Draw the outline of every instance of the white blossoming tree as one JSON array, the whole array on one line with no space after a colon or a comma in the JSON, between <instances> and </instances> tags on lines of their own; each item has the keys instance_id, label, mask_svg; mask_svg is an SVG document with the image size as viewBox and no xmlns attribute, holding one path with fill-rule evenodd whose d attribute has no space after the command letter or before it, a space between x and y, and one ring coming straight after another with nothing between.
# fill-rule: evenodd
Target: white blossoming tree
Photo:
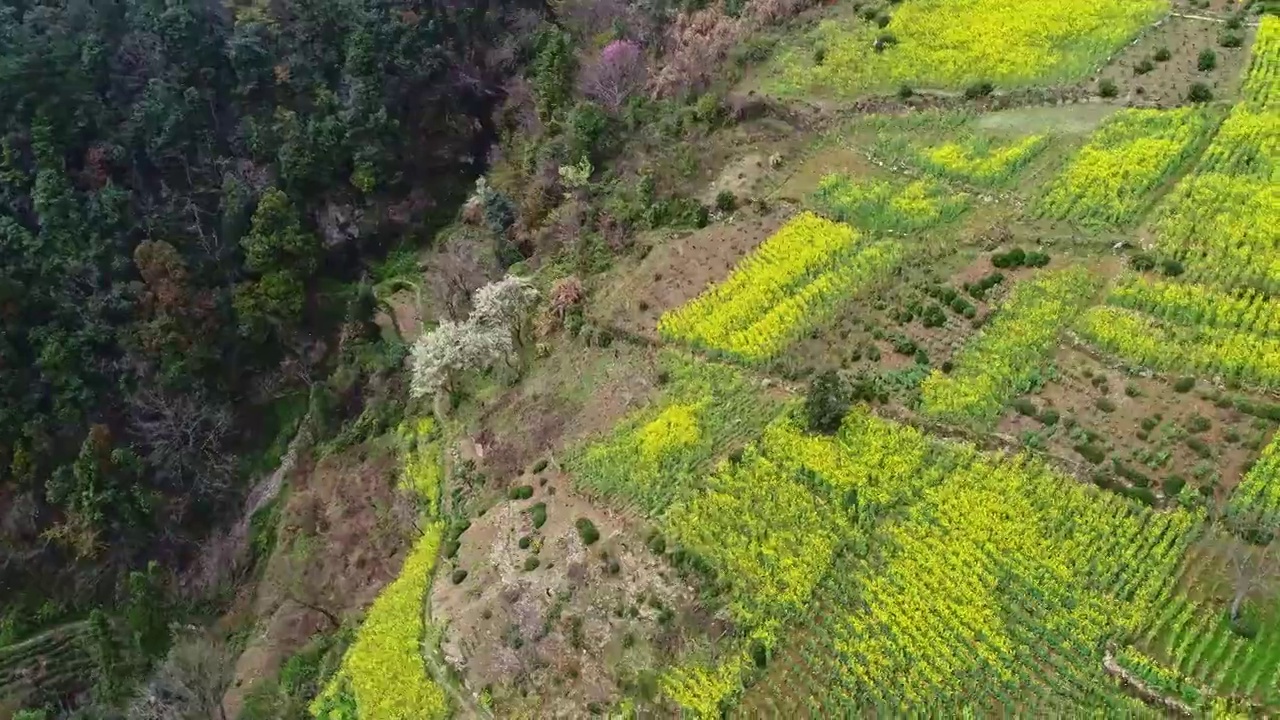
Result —
<instances>
[{"instance_id":1,"label":"white blossoming tree","mask_svg":"<svg viewBox=\"0 0 1280 720\"><path fill-rule=\"evenodd\" d=\"M487 284L476 291L473 297L473 309L470 320L481 325L506 328L510 335L513 347L522 348L526 321L539 299L539 293L530 281L524 278L509 275L500 280Z\"/></svg>"},{"instance_id":2,"label":"white blossoming tree","mask_svg":"<svg viewBox=\"0 0 1280 720\"><path fill-rule=\"evenodd\" d=\"M414 397L436 396L453 391L459 376L467 371L488 369L500 360L509 359L518 346L522 346L523 329L538 298L538 292L528 280L510 276L477 289L473 300L474 310L465 322L446 321L419 338L411 348L410 359L412 368L411 393Z\"/></svg>"}]
</instances>

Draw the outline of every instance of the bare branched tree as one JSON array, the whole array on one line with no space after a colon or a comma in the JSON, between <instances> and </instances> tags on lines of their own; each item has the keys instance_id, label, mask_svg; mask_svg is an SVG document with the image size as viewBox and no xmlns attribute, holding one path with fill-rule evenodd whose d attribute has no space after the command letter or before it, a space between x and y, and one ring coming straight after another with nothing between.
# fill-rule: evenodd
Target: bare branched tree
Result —
<instances>
[{"instance_id":1,"label":"bare branched tree","mask_svg":"<svg viewBox=\"0 0 1280 720\"><path fill-rule=\"evenodd\" d=\"M1238 619L1246 603L1251 597L1268 592L1280 583L1280 553L1277 553L1274 538L1276 526L1261 515L1248 514L1235 516L1230 520L1234 530L1246 541L1227 535L1223 540L1228 574L1231 580L1233 593L1229 616L1234 620Z\"/></svg>"},{"instance_id":2,"label":"bare branched tree","mask_svg":"<svg viewBox=\"0 0 1280 720\"><path fill-rule=\"evenodd\" d=\"M179 488L200 499L215 498L229 490L234 468L234 458L226 446L231 434L233 414L226 405L210 401L194 393L171 394L148 385L132 395L128 400L131 429L144 448L143 459L155 470L157 479L170 487Z\"/></svg>"},{"instance_id":3,"label":"bare branched tree","mask_svg":"<svg viewBox=\"0 0 1280 720\"><path fill-rule=\"evenodd\" d=\"M223 693L232 676L235 663L235 653L220 639L204 633L194 633L176 642L152 676L141 688L128 709L128 717L137 720L189 720L202 719L227 720L222 705Z\"/></svg>"},{"instance_id":4,"label":"bare branched tree","mask_svg":"<svg viewBox=\"0 0 1280 720\"><path fill-rule=\"evenodd\" d=\"M488 270L480 260L476 244L463 238L454 238L438 253L433 254L426 262L430 281L428 290L433 305L441 310L449 320L458 321L466 317L473 292L488 281Z\"/></svg>"}]
</instances>

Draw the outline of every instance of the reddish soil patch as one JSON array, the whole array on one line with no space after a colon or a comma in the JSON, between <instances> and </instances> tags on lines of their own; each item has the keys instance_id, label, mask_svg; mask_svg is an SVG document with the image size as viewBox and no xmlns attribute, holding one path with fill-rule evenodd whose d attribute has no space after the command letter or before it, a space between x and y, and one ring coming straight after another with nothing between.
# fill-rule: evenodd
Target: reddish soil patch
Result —
<instances>
[{"instance_id":1,"label":"reddish soil patch","mask_svg":"<svg viewBox=\"0 0 1280 720\"><path fill-rule=\"evenodd\" d=\"M1171 16L1127 49L1087 85L1093 88L1103 79L1109 79L1117 84L1118 94L1114 101L1122 104L1167 107L1185 104L1192 83L1203 82L1211 88L1216 98L1229 100L1236 92L1248 55L1248 50L1254 31L1248 28L1228 32L1222 23L1182 17ZM1197 58L1204 49L1212 50L1217 56L1217 66L1211 71L1199 71ZM1226 48L1219 44L1220 35L1231 32L1244 36L1246 41L1240 48ZM1154 61L1155 54L1162 48L1169 50L1170 59L1162 62ZM1153 68L1141 75L1134 70L1148 60Z\"/></svg>"},{"instance_id":2,"label":"reddish soil patch","mask_svg":"<svg viewBox=\"0 0 1280 720\"><path fill-rule=\"evenodd\" d=\"M1244 415L1232 407L1221 408L1195 392L1177 393L1165 379L1133 376L1111 369L1079 350L1064 347L1057 354L1058 377L1047 383L1041 391L1021 399L1032 404L1040 415L1051 409L1061 416L1052 427L1012 409L1001 421L997 431L1025 439L1034 434L1033 442L1054 455L1101 470L1116 471L1114 460L1150 479L1154 489L1171 476L1181 476L1190 487L1208 487L1220 501L1228 495L1274 430L1274 424ZM1096 466L1076 448L1083 445L1094 447L1106 455Z\"/></svg>"},{"instance_id":3,"label":"reddish soil patch","mask_svg":"<svg viewBox=\"0 0 1280 720\"><path fill-rule=\"evenodd\" d=\"M649 552L631 519L596 507L571 492L567 476L549 473L521 478L536 489L530 500L505 502L476 518L460 538L461 546L454 560L438 572L431 599L434 615L449 620L442 644L446 659L472 691L490 690L497 717L586 717L593 706L608 707L633 687L642 674L682 648L690 635L703 635L709 622L695 606L693 590L679 580L664 558ZM599 532L599 540L587 547L575 527L580 518L589 518ZM544 502L547 522L535 529L529 508ZM454 568L467 570L466 579L453 583ZM537 560L536 568L526 569L532 558Z\"/></svg>"},{"instance_id":4,"label":"reddish soil patch","mask_svg":"<svg viewBox=\"0 0 1280 720\"><path fill-rule=\"evenodd\" d=\"M785 208L762 217L744 209L737 212L731 222L713 225L697 232L675 236L658 243L637 266L622 271L622 275L609 284L610 291L589 309L589 315L597 317L605 324L651 339L656 339L656 322L663 312L681 306L715 284L723 281L738 262L785 223L791 213Z\"/></svg>"}]
</instances>

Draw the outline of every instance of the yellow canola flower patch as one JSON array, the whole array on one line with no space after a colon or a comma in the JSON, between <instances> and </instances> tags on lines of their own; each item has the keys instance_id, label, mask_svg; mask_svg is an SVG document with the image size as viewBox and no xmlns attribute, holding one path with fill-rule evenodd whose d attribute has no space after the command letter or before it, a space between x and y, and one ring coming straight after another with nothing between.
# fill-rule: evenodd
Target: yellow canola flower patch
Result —
<instances>
[{"instance_id":1,"label":"yellow canola flower patch","mask_svg":"<svg viewBox=\"0 0 1280 720\"><path fill-rule=\"evenodd\" d=\"M668 534L681 545L703 558L730 589L730 610L736 621L747 627L766 625L791 616L803 608L812 590L829 567L839 542L850 531L841 513L795 480L785 467L763 456L757 448L748 446L739 462L723 462L698 496L669 508L664 524Z\"/></svg>"},{"instance_id":2,"label":"yellow canola flower patch","mask_svg":"<svg viewBox=\"0 0 1280 720\"><path fill-rule=\"evenodd\" d=\"M1280 388L1280 339L1212 327L1192 328L1166 326L1149 316L1124 308L1102 306L1090 309L1079 319L1077 330L1095 346L1135 364L1166 372L1196 371L1221 374L1242 381L1271 388Z\"/></svg>"},{"instance_id":3,"label":"yellow canola flower patch","mask_svg":"<svg viewBox=\"0 0 1280 720\"><path fill-rule=\"evenodd\" d=\"M659 319L658 330L663 337L722 352L751 362L770 359L795 340L829 319L845 298L880 281L900 262L901 245L887 241L858 246L859 235L850 227L831 222L807 212L797 216L737 266L726 281Z\"/></svg>"},{"instance_id":4,"label":"yellow canola flower patch","mask_svg":"<svg viewBox=\"0 0 1280 720\"><path fill-rule=\"evenodd\" d=\"M1146 199L1153 190L1188 160L1211 126L1208 114L1200 108L1183 108L1174 110L1132 109L1120 111L1109 119L1094 135L1050 186L1038 205L1040 214L1059 219L1068 219L1088 225L1117 227L1136 222L1146 205Z\"/></svg>"},{"instance_id":5,"label":"yellow canola flower patch","mask_svg":"<svg viewBox=\"0 0 1280 720\"><path fill-rule=\"evenodd\" d=\"M750 659L744 652L732 654L715 665L693 662L672 668L662 674L659 685L664 695L682 709L688 717L700 720L717 720L722 717L722 709L742 688L742 677L750 666Z\"/></svg>"},{"instance_id":6,"label":"yellow canola flower patch","mask_svg":"<svg viewBox=\"0 0 1280 720\"><path fill-rule=\"evenodd\" d=\"M1264 449L1260 457L1246 475L1234 491L1229 502L1229 514L1255 521L1261 521L1265 524L1272 524L1280 521L1280 435L1276 435Z\"/></svg>"},{"instance_id":7,"label":"yellow canola flower patch","mask_svg":"<svg viewBox=\"0 0 1280 720\"><path fill-rule=\"evenodd\" d=\"M777 52L764 84L769 91L792 95L810 93L833 96L852 97L902 86L960 89L979 81L990 81L1002 86L1017 86L1075 80L1085 77L1169 7L1165 0L1064 0L1030 3L1019 0L910 0L893 6L889 25L883 29L841 7L805 38ZM883 33L889 33L893 39L886 44Z\"/></svg>"},{"instance_id":8,"label":"yellow canola flower patch","mask_svg":"<svg viewBox=\"0 0 1280 720\"><path fill-rule=\"evenodd\" d=\"M655 462L672 451L696 445L701 436L697 415L702 411L700 405L675 403L667 407L653 420L648 423L639 430L640 453L647 461Z\"/></svg>"},{"instance_id":9,"label":"yellow canola flower patch","mask_svg":"<svg viewBox=\"0 0 1280 720\"><path fill-rule=\"evenodd\" d=\"M918 151L919 163L928 171L942 177L984 186L996 186L1004 184L1048 145L1047 136L1037 134L1028 136L1004 145L994 145L972 141L964 143L951 142Z\"/></svg>"},{"instance_id":10,"label":"yellow canola flower patch","mask_svg":"<svg viewBox=\"0 0 1280 720\"><path fill-rule=\"evenodd\" d=\"M1164 597L1199 518L1183 511L1161 514L1061 476L1030 460L977 452L971 446L952 446L938 459L951 467L942 480L923 491L922 499L884 529L883 564L856 581L858 601L832 614L828 632L846 682L873 702L893 707L918 707L956 697L1010 697L999 690L1025 687L1042 672L1076 675L1070 682L1084 687L1097 681L1099 659L1073 660L1078 654L1098 652L1106 639L1132 632ZM1064 662L1048 669L1035 660L1046 642Z\"/></svg>"},{"instance_id":11,"label":"yellow canola flower patch","mask_svg":"<svg viewBox=\"0 0 1280 720\"><path fill-rule=\"evenodd\" d=\"M911 495L931 479L930 469L924 467L928 441L926 436L915 428L880 419L862 409L855 408L846 417L840 430L835 436L812 435L802 430L798 418L786 414L766 428L761 441L762 450L769 457L792 472L803 468L816 474L829 489L828 499L834 503L844 503L854 492L858 500L879 507L889 506Z\"/></svg>"},{"instance_id":12,"label":"yellow canola flower patch","mask_svg":"<svg viewBox=\"0 0 1280 720\"><path fill-rule=\"evenodd\" d=\"M1133 275L1119 280L1109 294L1107 303L1147 313L1172 323L1195 326L1203 325L1268 336L1280 336L1280 302L1252 289L1231 293L1219 291L1205 285L1154 280L1138 275Z\"/></svg>"},{"instance_id":13,"label":"yellow canola flower patch","mask_svg":"<svg viewBox=\"0 0 1280 720\"><path fill-rule=\"evenodd\" d=\"M635 504L652 513L659 513L675 499L695 491L714 457L727 445L758 432L770 421L777 405L759 392L759 388L732 365L701 360L683 353L668 351L659 356L667 382L656 404L631 413L608 434L571 450L565 459L580 491L609 498L614 504Z\"/></svg>"},{"instance_id":14,"label":"yellow canola flower patch","mask_svg":"<svg viewBox=\"0 0 1280 720\"><path fill-rule=\"evenodd\" d=\"M1098 287L1096 279L1083 267L1073 267L1040 275L1017 285L1006 302L977 336L966 343L953 360L955 369L950 376L936 370L921 384L922 409L927 414L940 419L961 423L994 421L1008 399L1018 393L1041 365L1062 331L1091 299Z\"/></svg>"},{"instance_id":15,"label":"yellow canola flower patch","mask_svg":"<svg viewBox=\"0 0 1280 720\"><path fill-rule=\"evenodd\" d=\"M430 417L421 419L412 425L401 428L401 438L407 447L400 487L410 491L426 506L425 511L429 517L436 517L439 513L439 500L443 482L443 471L435 421Z\"/></svg>"},{"instance_id":16,"label":"yellow canola flower patch","mask_svg":"<svg viewBox=\"0 0 1280 720\"><path fill-rule=\"evenodd\" d=\"M843 174L829 174L821 179L817 189L810 198L810 203L822 213L834 219L867 231L909 233L938 225L955 219L968 208L968 197L952 192L939 183L931 180L916 180L903 186L882 180L855 180Z\"/></svg>"},{"instance_id":17,"label":"yellow canola flower patch","mask_svg":"<svg viewBox=\"0 0 1280 720\"><path fill-rule=\"evenodd\" d=\"M420 643L424 628L424 601L429 588L443 531L443 523L437 522L429 526L406 560L399 576L376 599L343 661L338 677L348 679L355 696L359 720L428 720L447 717L449 708L443 689L431 680L421 653ZM323 694L312 706L313 710L325 703ZM340 720L325 715L314 714L322 720Z\"/></svg>"},{"instance_id":18,"label":"yellow canola flower patch","mask_svg":"<svg viewBox=\"0 0 1280 720\"><path fill-rule=\"evenodd\" d=\"M1280 106L1280 16L1270 14L1262 16L1253 46L1251 63L1242 88L1245 101L1253 107L1261 110L1276 109Z\"/></svg>"}]
</instances>

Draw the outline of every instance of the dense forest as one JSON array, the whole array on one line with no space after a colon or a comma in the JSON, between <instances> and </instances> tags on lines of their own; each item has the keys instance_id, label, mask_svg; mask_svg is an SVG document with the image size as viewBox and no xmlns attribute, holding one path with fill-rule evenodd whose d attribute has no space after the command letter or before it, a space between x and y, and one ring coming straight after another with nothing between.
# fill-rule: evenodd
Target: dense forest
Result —
<instances>
[{"instance_id":1,"label":"dense forest","mask_svg":"<svg viewBox=\"0 0 1280 720\"><path fill-rule=\"evenodd\" d=\"M425 237L441 217L450 217L484 163L494 107L532 48L522 41L545 19L541 2L306 0L235 7L202 0L6 2L0 12L0 115L3 119L0 237L0 581L6 601L76 603L108 599L121 572L150 560L177 567L208 528L243 495L248 459L262 447L264 407L324 376L343 324L366 329L373 308L361 283L369 262L406 237Z\"/></svg>"},{"instance_id":2,"label":"dense forest","mask_svg":"<svg viewBox=\"0 0 1280 720\"><path fill-rule=\"evenodd\" d=\"M515 263L555 256L589 276L627 248L637 229L706 225L709 208L652 174L652 165L612 163L613 159L667 153L745 109L708 90L720 63L734 56L736 71L761 48L744 43L751 31L815 5L811 0L730 1L620 0L294 0L220 3L203 0L5 0L0 5L0 504L0 647L69 622L93 630L95 667L144 665L165 653L170 624L215 615L245 568L200 568L244 512L253 484L269 474L304 416L321 440L339 435L367 410L374 387L401 404L409 394L402 369L409 349L379 288L393 263L439 302L435 316L463 315L471 292ZM419 259L446 227L473 227L471 243L433 265ZM118 706L129 691L94 676L98 696ZM110 635L130 634L131 657L117 657ZM380 312L395 331L374 323Z\"/></svg>"}]
</instances>

